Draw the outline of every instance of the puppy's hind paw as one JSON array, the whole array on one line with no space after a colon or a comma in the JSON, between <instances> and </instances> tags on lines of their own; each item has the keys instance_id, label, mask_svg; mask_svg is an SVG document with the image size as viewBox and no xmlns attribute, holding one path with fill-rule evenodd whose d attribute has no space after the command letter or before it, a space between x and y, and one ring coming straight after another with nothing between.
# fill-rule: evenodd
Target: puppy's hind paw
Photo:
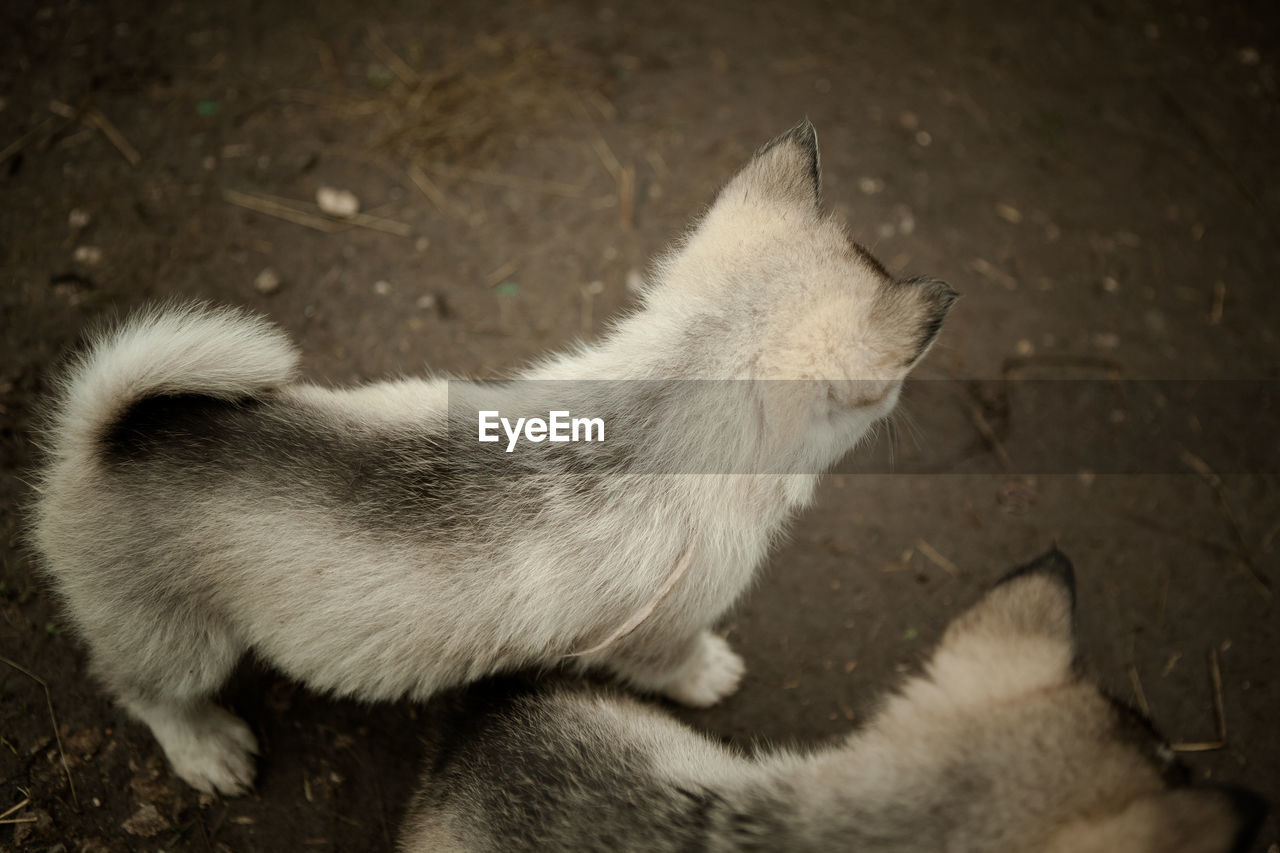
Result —
<instances>
[{"instance_id":1,"label":"puppy's hind paw","mask_svg":"<svg viewBox=\"0 0 1280 853\"><path fill-rule=\"evenodd\" d=\"M742 658L732 650L725 639L705 631L699 639L696 651L681 669L677 677L662 688L661 692L670 699L690 707L707 707L713 705L737 691L745 670L745 664Z\"/></svg>"}]
</instances>

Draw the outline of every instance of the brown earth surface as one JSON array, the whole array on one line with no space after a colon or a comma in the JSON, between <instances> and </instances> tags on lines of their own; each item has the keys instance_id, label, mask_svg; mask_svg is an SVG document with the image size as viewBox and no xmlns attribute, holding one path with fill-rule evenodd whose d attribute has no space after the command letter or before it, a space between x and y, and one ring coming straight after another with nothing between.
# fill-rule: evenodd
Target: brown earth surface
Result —
<instances>
[{"instance_id":1,"label":"brown earth surface","mask_svg":"<svg viewBox=\"0 0 1280 853\"><path fill-rule=\"evenodd\" d=\"M1012 366L1052 379L1278 380L1278 19L1273 5L1126 0L1056 9L1031 3L681 4L172 3L10 3L0 13L0 656L0 813L0 848L42 850L390 850L430 727L432 707L364 705L319 697L272 671L247 663L224 696L263 743L257 791L237 800L203 800L169 774L155 741L91 683L81 648L21 539L36 448L30 426L53 365L95 318L161 297L202 297L265 311L300 341L311 378L339 384L431 369L487 377L578 337L591 338L634 301L628 285L757 146L807 114L821 133L825 200L896 274L937 274L964 294L920 376L948 380L955 393L896 439L904 463L923 446L951 460L926 472L831 476L726 627L750 666L741 692L714 709L680 716L737 743L813 743L848 730L936 637L939 627L1000 573L1057 542L1076 562L1084 652L1090 667L1114 693L1144 704L1170 741L1214 747L1185 755L1197 778L1244 784L1280 803L1280 623L1275 614L1280 497L1273 397L1195 424L1200 444L1178 448L1182 465L1123 475L1090 470L1010 471L1000 454L1028 439L989 383ZM352 190L377 227L336 227L307 210L322 185ZM1259 469L1210 470L1217 451L1257 441L1273 456ZM1280 851L1280 824L1272 814L1255 849ZM1160 448L1173 441L1154 429L1144 441Z\"/></svg>"}]
</instances>

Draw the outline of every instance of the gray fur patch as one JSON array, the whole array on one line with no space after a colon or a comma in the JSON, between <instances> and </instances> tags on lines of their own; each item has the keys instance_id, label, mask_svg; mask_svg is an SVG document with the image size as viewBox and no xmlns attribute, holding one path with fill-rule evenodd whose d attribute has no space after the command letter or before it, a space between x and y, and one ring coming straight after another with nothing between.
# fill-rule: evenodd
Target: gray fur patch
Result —
<instances>
[{"instance_id":1,"label":"gray fur patch","mask_svg":"<svg viewBox=\"0 0 1280 853\"><path fill-rule=\"evenodd\" d=\"M338 422L324 413L271 395L230 401L194 394L155 396L138 401L105 431L103 457L120 475L119 482L137 490L198 491L232 483L262 497L306 495L337 514L369 529L425 534L478 531L497 508L509 527L535 518L545 497L545 477L571 486L582 499L589 499L599 482L625 462L606 451L628 447L622 439L604 446L568 445L552 453L501 454L475 440L462 424L449 431L424 427L372 428Z\"/></svg>"},{"instance_id":2,"label":"gray fur patch","mask_svg":"<svg viewBox=\"0 0 1280 853\"><path fill-rule=\"evenodd\" d=\"M571 699L555 693L539 694L520 682L498 679L469 691L454 714L442 749L434 756L428 783L419 796L418 807L443 812L471 828L467 835L476 850L511 851L575 850L614 853L624 851L709 850L711 826L723 819L724 800L710 788L682 786L659 778L648 755L623 741Z\"/></svg>"}]
</instances>

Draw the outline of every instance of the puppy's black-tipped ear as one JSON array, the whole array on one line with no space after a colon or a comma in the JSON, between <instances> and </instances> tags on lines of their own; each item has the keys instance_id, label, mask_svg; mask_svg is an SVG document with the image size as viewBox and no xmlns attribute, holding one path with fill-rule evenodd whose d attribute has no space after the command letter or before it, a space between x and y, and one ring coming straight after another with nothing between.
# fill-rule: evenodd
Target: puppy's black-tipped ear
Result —
<instances>
[{"instance_id":1,"label":"puppy's black-tipped ear","mask_svg":"<svg viewBox=\"0 0 1280 853\"><path fill-rule=\"evenodd\" d=\"M1075 586L1074 569L1069 559L1055 545L1052 549L1004 575L975 609L986 608L988 612L997 613L1008 629L1022 634L1046 636L1075 647Z\"/></svg>"},{"instance_id":2,"label":"puppy's black-tipped ear","mask_svg":"<svg viewBox=\"0 0 1280 853\"><path fill-rule=\"evenodd\" d=\"M1058 662L1071 662L1075 654L1074 577L1071 562L1055 548L1047 553L1005 575L982 599L954 621L945 632L941 647L956 649L970 647L990 656L990 649L1001 647L1013 650L1023 647L1034 638L1042 647L1059 649Z\"/></svg>"},{"instance_id":3,"label":"puppy's black-tipped ear","mask_svg":"<svg viewBox=\"0 0 1280 853\"><path fill-rule=\"evenodd\" d=\"M816 130L807 119L759 148L751 160L726 188L726 192L737 191L744 193L746 198L761 197L814 206L820 203L820 160Z\"/></svg>"},{"instance_id":4,"label":"puppy's black-tipped ear","mask_svg":"<svg viewBox=\"0 0 1280 853\"><path fill-rule=\"evenodd\" d=\"M753 160L767 159L774 153L794 174L794 178L801 179L801 186L797 188L805 195L811 195L814 205L820 202L821 172L820 156L816 129L807 117L794 127L762 146L755 154Z\"/></svg>"},{"instance_id":5,"label":"puppy's black-tipped ear","mask_svg":"<svg viewBox=\"0 0 1280 853\"><path fill-rule=\"evenodd\" d=\"M1054 545L1050 550L1040 555L1029 562L1012 570L999 579L995 584L996 588L1026 578L1038 575L1058 585L1069 603L1070 614L1074 616L1076 597L1076 585L1073 565L1067 556Z\"/></svg>"},{"instance_id":6,"label":"puppy's black-tipped ear","mask_svg":"<svg viewBox=\"0 0 1280 853\"><path fill-rule=\"evenodd\" d=\"M930 276L921 276L896 283L880 290L875 305L875 319L883 328L896 330L893 338L886 343L885 350L901 363L902 367L911 368L923 358L935 341L949 311L960 296L947 283Z\"/></svg>"}]
</instances>

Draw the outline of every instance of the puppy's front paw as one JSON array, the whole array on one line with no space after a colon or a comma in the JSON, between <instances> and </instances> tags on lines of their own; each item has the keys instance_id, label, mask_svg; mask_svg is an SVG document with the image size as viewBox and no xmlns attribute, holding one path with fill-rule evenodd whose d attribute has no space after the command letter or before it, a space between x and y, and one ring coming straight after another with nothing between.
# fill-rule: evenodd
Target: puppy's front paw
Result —
<instances>
[{"instance_id":1,"label":"puppy's front paw","mask_svg":"<svg viewBox=\"0 0 1280 853\"><path fill-rule=\"evenodd\" d=\"M210 704L193 713L187 713L170 720L149 720L176 774L198 791L228 795L244 794L251 787L255 774L254 757L258 751L256 740L248 726L240 718L221 708Z\"/></svg>"},{"instance_id":2,"label":"puppy's front paw","mask_svg":"<svg viewBox=\"0 0 1280 853\"><path fill-rule=\"evenodd\" d=\"M670 699L692 707L707 707L715 704L735 692L745 671L745 664L742 658L731 649L725 639L705 631L699 638L697 649L675 679L663 687L661 692Z\"/></svg>"}]
</instances>

